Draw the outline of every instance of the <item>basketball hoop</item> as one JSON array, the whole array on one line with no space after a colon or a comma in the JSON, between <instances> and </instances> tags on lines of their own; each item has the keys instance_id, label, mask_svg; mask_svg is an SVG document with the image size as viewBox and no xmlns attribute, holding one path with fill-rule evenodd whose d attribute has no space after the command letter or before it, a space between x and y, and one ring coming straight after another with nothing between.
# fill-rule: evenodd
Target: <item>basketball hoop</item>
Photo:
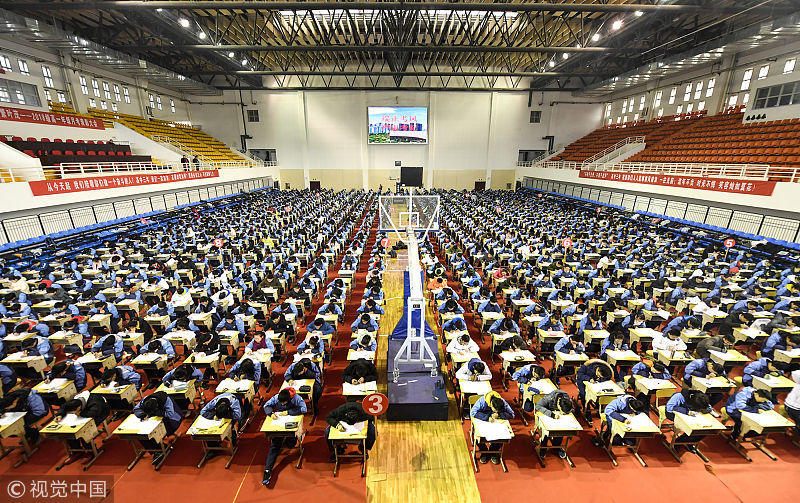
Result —
<instances>
[{"instance_id":1,"label":"basketball hoop","mask_svg":"<svg viewBox=\"0 0 800 503\"><path fill-rule=\"evenodd\" d=\"M408 245L410 239L414 239L419 244L426 239L429 232L439 230L440 199L438 195L416 195L412 194L406 195L393 195L379 196L379 230L388 233L393 232L398 240Z\"/></svg>"}]
</instances>

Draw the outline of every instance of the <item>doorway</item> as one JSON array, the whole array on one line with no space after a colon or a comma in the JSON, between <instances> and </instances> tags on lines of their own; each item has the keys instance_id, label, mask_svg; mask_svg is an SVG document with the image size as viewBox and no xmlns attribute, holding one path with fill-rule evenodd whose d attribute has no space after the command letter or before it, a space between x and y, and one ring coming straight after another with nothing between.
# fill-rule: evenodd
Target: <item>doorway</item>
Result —
<instances>
[{"instance_id":1,"label":"doorway","mask_svg":"<svg viewBox=\"0 0 800 503\"><path fill-rule=\"evenodd\" d=\"M474 186L474 190L479 191L484 191L486 187L486 182L484 181L475 181Z\"/></svg>"},{"instance_id":2,"label":"doorway","mask_svg":"<svg viewBox=\"0 0 800 503\"><path fill-rule=\"evenodd\" d=\"M321 188L321 182L319 181L313 181L313 180L309 182L309 186L310 190L314 191L322 189Z\"/></svg>"}]
</instances>

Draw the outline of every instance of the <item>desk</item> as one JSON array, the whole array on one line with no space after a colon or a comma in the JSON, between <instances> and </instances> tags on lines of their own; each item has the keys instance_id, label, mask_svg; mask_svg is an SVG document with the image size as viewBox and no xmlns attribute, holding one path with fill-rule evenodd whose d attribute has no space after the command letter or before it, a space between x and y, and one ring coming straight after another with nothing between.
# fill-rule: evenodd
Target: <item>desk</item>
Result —
<instances>
[{"instance_id":1,"label":"desk","mask_svg":"<svg viewBox=\"0 0 800 503\"><path fill-rule=\"evenodd\" d=\"M675 418L672 426L673 436L669 444L662 438L662 443L678 462L682 464L682 460L677 451L676 446L681 445L690 446L694 446L697 454L707 464L709 460L697 447L699 443L688 440L679 440L681 434L691 437L704 437L716 434L726 430L725 426L710 414L699 414L692 416L684 414L679 412L675 412Z\"/></svg>"},{"instance_id":2,"label":"desk","mask_svg":"<svg viewBox=\"0 0 800 503\"><path fill-rule=\"evenodd\" d=\"M377 392L377 381L370 381L359 384L353 384L345 382L343 384L343 389L342 394L347 398L359 401L371 393Z\"/></svg>"},{"instance_id":3,"label":"desk","mask_svg":"<svg viewBox=\"0 0 800 503\"><path fill-rule=\"evenodd\" d=\"M629 329L630 347L634 348L634 344L637 344L637 350L641 351L646 345L651 345L654 337L661 335L661 332L660 332L651 328L633 328Z\"/></svg>"},{"instance_id":4,"label":"desk","mask_svg":"<svg viewBox=\"0 0 800 503\"><path fill-rule=\"evenodd\" d=\"M478 469L476 461L478 454L498 455L504 472L508 471L503 456L504 447L514 436L513 430L508 420L498 420L491 422L472 418L471 422L472 456L473 467L477 474ZM479 443L500 443L500 448L496 451L489 450L479 453L477 447Z\"/></svg>"},{"instance_id":5,"label":"desk","mask_svg":"<svg viewBox=\"0 0 800 503\"><path fill-rule=\"evenodd\" d=\"M606 350L607 362L611 365L618 365L622 367L631 367L642 359L634 352L630 350Z\"/></svg>"},{"instance_id":6,"label":"desk","mask_svg":"<svg viewBox=\"0 0 800 503\"><path fill-rule=\"evenodd\" d=\"M729 437L728 442L734 449L748 461L752 461L743 448L743 443L749 443L763 452L775 462L778 458L769 450L765 446L766 441L770 434L784 432L795 425L793 422L784 417L774 410L769 410L756 413L742 412L742 425L740 437L736 439ZM752 431L757 435L745 439L744 435Z\"/></svg>"},{"instance_id":7,"label":"desk","mask_svg":"<svg viewBox=\"0 0 800 503\"><path fill-rule=\"evenodd\" d=\"M362 463L362 470L361 474L364 478L366 471L367 452L366 443L369 421L364 421L362 429L342 432L336 427L331 427L328 434L328 439L333 447L335 462L333 472L334 477L337 475L341 458L360 458ZM339 453L339 446L343 447L347 445L360 445L361 452L357 454L347 454Z\"/></svg>"},{"instance_id":8,"label":"desk","mask_svg":"<svg viewBox=\"0 0 800 503\"><path fill-rule=\"evenodd\" d=\"M610 334L607 330L601 329L599 330L584 330L584 337L583 341L586 346L591 344L599 346Z\"/></svg>"},{"instance_id":9,"label":"desk","mask_svg":"<svg viewBox=\"0 0 800 503\"><path fill-rule=\"evenodd\" d=\"M500 354L502 373L502 383L505 390L508 390L508 379L514 372L518 368L528 364L535 363L536 359L534 354L527 350L523 350L513 352L509 351L505 351Z\"/></svg>"},{"instance_id":10,"label":"desk","mask_svg":"<svg viewBox=\"0 0 800 503\"><path fill-rule=\"evenodd\" d=\"M673 382L669 380L648 378L637 375L634 378L634 386L637 392L649 395L654 395L655 399L655 408L658 408L660 398L670 398L677 390L677 388Z\"/></svg>"},{"instance_id":11,"label":"desk","mask_svg":"<svg viewBox=\"0 0 800 503\"><path fill-rule=\"evenodd\" d=\"M106 329L109 332L111 332L111 314L95 314L88 318L88 324L89 328L101 327Z\"/></svg>"},{"instance_id":12,"label":"desk","mask_svg":"<svg viewBox=\"0 0 800 503\"><path fill-rule=\"evenodd\" d=\"M188 353L197 345L196 334L190 330L182 330L180 331L173 331L168 333L163 337L167 340L174 346L184 346L184 353Z\"/></svg>"},{"instance_id":13,"label":"desk","mask_svg":"<svg viewBox=\"0 0 800 503\"><path fill-rule=\"evenodd\" d=\"M718 376L712 378L692 377L691 388L706 393L710 393L714 392L723 393L728 390L735 388L737 386L726 377Z\"/></svg>"},{"instance_id":14,"label":"desk","mask_svg":"<svg viewBox=\"0 0 800 503\"><path fill-rule=\"evenodd\" d=\"M568 446L571 439L584 430L572 413L553 418L539 412L535 412L534 418L535 422L534 430L529 431L534 439L534 449L539 459L540 465L544 468L546 465L544 459L546 450L556 450L563 449L566 454ZM548 437L563 439L560 445L554 445L551 443L547 446L542 446L542 440ZM571 467L575 466L567 452L565 459ZM537 440L535 433L539 433Z\"/></svg>"},{"instance_id":15,"label":"desk","mask_svg":"<svg viewBox=\"0 0 800 503\"><path fill-rule=\"evenodd\" d=\"M624 390L612 381L608 381L597 383L587 381L585 384L585 400L586 404L593 403L597 405L598 411L603 417L603 408L617 397L624 394Z\"/></svg>"},{"instance_id":16,"label":"desk","mask_svg":"<svg viewBox=\"0 0 800 503\"><path fill-rule=\"evenodd\" d=\"M753 381L752 386L757 389L764 389L774 394L791 391L796 383L792 380L782 375L775 376L768 374L762 377L753 377Z\"/></svg>"},{"instance_id":17,"label":"desk","mask_svg":"<svg viewBox=\"0 0 800 503\"><path fill-rule=\"evenodd\" d=\"M685 365L694 360L694 358L686 351L674 351L658 350L655 354L657 360L671 368Z\"/></svg>"},{"instance_id":18,"label":"desk","mask_svg":"<svg viewBox=\"0 0 800 503\"><path fill-rule=\"evenodd\" d=\"M554 360L556 368L561 367L577 367L588 361L589 357L585 353L571 354L564 353L560 351L554 351L555 358Z\"/></svg>"},{"instance_id":19,"label":"desk","mask_svg":"<svg viewBox=\"0 0 800 503\"><path fill-rule=\"evenodd\" d=\"M210 330L212 327L212 311L207 313L193 313L189 315L189 319L197 326L204 326Z\"/></svg>"},{"instance_id":20,"label":"desk","mask_svg":"<svg viewBox=\"0 0 800 503\"><path fill-rule=\"evenodd\" d=\"M215 377L219 369L220 359L220 352L208 354L202 353L193 353L185 359L185 363L191 364L199 369L207 369L209 368L213 370Z\"/></svg>"},{"instance_id":21,"label":"desk","mask_svg":"<svg viewBox=\"0 0 800 503\"><path fill-rule=\"evenodd\" d=\"M116 365L116 358L113 352L103 357L102 353L99 357L94 353L86 353L75 360L82 365L87 372L97 370L114 368Z\"/></svg>"},{"instance_id":22,"label":"desk","mask_svg":"<svg viewBox=\"0 0 800 503\"><path fill-rule=\"evenodd\" d=\"M314 389L317 385L315 379L299 379L301 380L288 381L284 381L280 389L284 389L288 387L293 387L298 395L300 395L305 401L311 405L312 414L312 418L310 425L314 424L317 414L316 407L314 403L313 396ZM304 386L308 386L309 390L304 392L299 389Z\"/></svg>"},{"instance_id":23,"label":"desk","mask_svg":"<svg viewBox=\"0 0 800 503\"><path fill-rule=\"evenodd\" d=\"M159 384L156 390L164 392L172 399L180 399L187 400L191 404L197 395L196 383L195 379L191 379L184 384L186 385L176 386L173 382L173 386L167 386L163 383Z\"/></svg>"},{"instance_id":24,"label":"desk","mask_svg":"<svg viewBox=\"0 0 800 503\"><path fill-rule=\"evenodd\" d=\"M161 467L169 453L173 450L173 445L163 442L166 435L166 429L162 417L152 417L144 420L140 420L134 414L130 414L115 430L113 433L123 439L129 441L134 450L135 456L132 462L128 465L127 470L130 471L146 453L151 453L155 459L154 468L157 472ZM156 443L158 447L145 446L141 441L148 441Z\"/></svg>"},{"instance_id":25,"label":"desk","mask_svg":"<svg viewBox=\"0 0 800 503\"><path fill-rule=\"evenodd\" d=\"M43 381L32 387L48 404L55 405L61 404L74 397L78 393L73 380L69 380L62 378L58 378L48 382Z\"/></svg>"},{"instance_id":26,"label":"desk","mask_svg":"<svg viewBox=\"0 0 800 503\"><path fill-rule=\"evenodd\" d=\"M196 468L201 468L207 460L211 459L216 452L224 452L230 455L225 467L227 469L229 468L235 455L238 450L238 446L234 439L234 434L232 420L227 418L216 421L207 419L202 416L198 416L190 427L187 432L195 441L200 441L203 448L204 454Z\"/></svg>"},{"instance_id":27,"label":"desk","mask_svg":"<svg viewBox=\"0 0 800 503\"><path fill-rule=\"evenodd\" d=\"M14 464L15 469L30 459L30 457L40 448L37 446L31 446L25 434L25 424L24 420L25 412L7 412L0 415L0 440L14 437L19 438L19 444L10 447L0 442L0 459L4 458L14 450L17 449L21 450L21 459Z\"/></svg>"},{"instance_id":28,"label":"desk","mask_svg":"<svg viewBox=\"0 0 800 503\"><path fill-rule=\"evenodd\" d=\"M348 349L347 361L354 361L360 359L364 359L370 361L374 361L376 353L375 351L358 350L352 349Z\"/></svg>"},{"instance_id":29,"label":"desk","mask_svg":"<svg viewBox=\"0 0 800 503\"><path fill-rule=\"evenodd\" d=\"M146 353L137 356L130 361L132 365L145 371L164 370L167 368L169 359L167 355L162 355L155 353Z\"/></svg>"},{"instance_id":30,"label":"desk","mask_svg":"<svg viewBox=\"0 0 800 503\"><path fill-rule=\"evenodd\" d=\"M303 416L279 416L279 420L274 420L271 416L267 416L262 424L260 430L265 436L268 442L275 438L296 438L297 442L296 446L299 450L299 454L296 468L301 468L304 451L303 441L305 436L305 431L303 425Z\"/></svg>"},{"instance_id":31,"label":"desk","mask_svg":"<svg viewBox=\"0 0 800 503\"><path fill-rule=\"evenodd\" d=\"M725 369L729 369L735 366L743 366L747 364L751 361L748 357L733 349L730 349L725 352L721 352L713 350L709 350L711 360L722 365Z\"/></svg>"},{"instance_id":32,"label":"desk","mask_svg":"<svg viewBox=\"0 0 800 503\"><path fill-rule=\"evenodd\" d=\"M40 431L45 438L53 438L63 442L66 450L66 456L54 469L59 470L71 460L74 454L91 454L90 458L82 463L84 472L90 467L104 451L97 449L94 439L100 434L93 418L82 418L72 414L68 414L59 421L52 421ZM69 441L80 441L80 448Z\"/></svg>"},{"instance_id":33,"label":"desk","mask_svg":"<svg viewBox=\"0 0 800 503\"><path fill-rule=\"evenodd\" d=\"M774 350L774 360L783 362L788 363L800 363L800 348L796 349L788 350Z\"/></svg>"},{"instance_id":34,"label":"desk","mask_svg":"<svg viewBox=\"0 0 800 503\"><path fill-rule=\"evenodd\" d=\"M144 318L146 323L147 323L153 328L159 327L165 329L170 323L170 316L168 315L161 316L155 315L149 315Z\"/></svg>"},{"instance_id":35,"label":"desk","mask_svg":"<svg viewBox=\"0 0 800 503\"><path fill-rule=\"evenodd\" d=\"M748 344L752 344L765 341L770 336L765 332L757 329L745 328L733 328L733 334L737 342L743 342Z\"/></svg>"},{"instance_id":36,"label":"desk","mask_svg":"<svg viewBox=\"0 0 800 503\"><path fill-rule=\"evenodd\" d=\"M623 439L634 439L635 445L627 447L644 468L647 466L646 462L642 459L638 452L643 438L651 438L661 433L660 429L649 417L645 412L631 417L631 424L626 424L623 422L607 418L602 414L603 422L611 421L610 429L611 433L607 443L601 440L601 444L611 460L614 466L619 466L616 457L613 451L613 440L615 436L619 436Z\"/></svg>"},{"instance_id":37,"label":"desk","mask_svg":"<svg viewBox=\"0 0 800 503\"><path fill-rule=\"evenodd\" d=\"M492 390L491 383L490 381L480 381L458 380L459 398L459 409L462 413L462 417L467 417L469 414L469 396L474 395L482 396Z\"/></svg>"},{"instance_id":38,"label":"desk","mask_svg":"<svg viewBox=\"0 0 800 503\"><path fill-rule=\"evenodd\" d=\"M82 348L83 346L83 338L82 334L74 332L59 331L49 336L48 338L53 345L67 346L72 345Z\"/></svg>"},{"instance_id":39,"label":"desk","mask_svg":"<svg viewBox=\"0 0 800 503\"><path fill-rule=\"evenodd\" d=\"M130 411L136 398L139 393L133 384L126 384L117 386L97 386L91 390L91 394L97 394L107 399L112 410L123 410Z\"/></svg>"},{"instance_id":40,"label":"desk","mask_svg":"<svg viewBox=\"0 0 800 503\"><path fill-rule=\"evenodd\" d=\"M44 379L44 372L43 372L47 365L43 356L37 355L26 356L20 352L8 355L7 357L0 362L8 366L18 374L20 374L19 369L30 369L39 374L41 379Z\"/></svg>"}]
</instances>

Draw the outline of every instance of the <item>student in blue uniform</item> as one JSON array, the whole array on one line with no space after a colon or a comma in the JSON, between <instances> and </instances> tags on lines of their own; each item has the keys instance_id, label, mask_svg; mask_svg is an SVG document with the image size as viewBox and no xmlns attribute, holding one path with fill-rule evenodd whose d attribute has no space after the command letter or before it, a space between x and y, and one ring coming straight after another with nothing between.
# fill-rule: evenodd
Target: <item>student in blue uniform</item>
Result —
<instances>
[{"instance_id":1,"label":"student in blue uniform","mask_svg":"<svg viewBox=\"0 0 800 503\"><path fill-rule=\"evenodd\" d=\"M703 414L714 413L710 403L709 396L701 391L684 388L684 389L672 395L665 405L665 415L669 420L674 421L675 417L675 413L679 413L692 416L699 414ZM681 433L678 437L677 441L698 442L703 438L700 436L691 436ZM690 452L697 453L696 448L690 445L686 447Z\"/></svg>"},{"instance_id":2,"label":"student in blue uniform","mask_svg":"<svg viewBox=\"0 0 800 503\"><path fill-rule=\"evenodd\" d=\"M24 420L25 428L25 435L29 443L35 444L39 437L39 430L33 426L38 421L47 415L48 411L47 405L41 397L35 390L28 388L18 388L0 399L0 415L9 412L25 412Z\"/></svg>"},{"instance_id":3,"label":"student in blue uniform","mask_svg":"<svg viewBox=\"0 0 800 503\"><path fill-rule=\"evenodd\" d=\"M755 389L749 386L746 386L730 396L725 405L725 409L734 422L734 426L731 432L731 438L737 438L740 436L742 427L742 412L758 413L762 411L774 409L774 405L770 399L770 394L767 390L761 389ZM744 435L744 439L757 434L757 433L750 431Z\"/></svg>"},{"instance_id":4,"label":"student in blue uniform","mask_svg":"<svg viewBox=\"0 0 800 503\"><path fill-rule=\"evenodd\" d=\"M262 406L266 416L276 419L280 416L287 415L292 416L303 416L307 411L307 407L305 402L296 392L294 388L288 387L275 394ZM263 474L262 484L266 486L270 483L272 475L272 471L278 455L283 448L294 448L297 444L297 437L273 437L270 443L270 448L268 452ZM297 419L302 422L302 417Z\"/></svg>"},{"instance_id":5,"label":"student in blue uniform","mask_svg":"<svg viewBox=\"0 0 800 503\"><path fill-rule=\"evenodd\" d=\"M646 412L648 408L647 404L640 401L633 396L628 394L617 397L604 408L603 413L606 418L606 429L604 435L604 439L608 441L611 433L612 421L620 421L629 424L630 420L627 416L635 415ZM636 444L633 439L622 439L618 435L610 439L611 443L618 445L621 443L629 446Z\"/></svg>"},{"instance_id":6,"label":"student in blue uniform","mask_svg":"<svg viewBox=\"0 0 800 503\"><path fill-rule=\"evenodd\" d=\"M73 381L75 387L78 392L82 391L85 387L87 382L86 373L82 365L76 361L67 359L69 360L63 360L53 365L50 371L47 373L46 382L59 378L62 378Z\"/></svg>"},{"instance_id":7,"label":"student in blue uniform","mask_svg":"<svg viewBox=\"0 0 800 503\"><path fill-rule=\"evenodd\" d=\"M486 394L477 400L470 411L470 417L484 421L511 420L514 416L514 412L508 403L495 391L491 391ZM490 459L493 464L499 464L500 460L499 455L495 454L481 454L479 460L482 464L486 464ZM478 444L478 451L498 451L500 447L500 443L491 443L487 444L482 442Z\"/></svg>"},{"instance_id":8,"label":"student in blue uniform","mask_svg":"<svg viewBox=\"0 0 800 503\"><path fill-rule=\"evenodd\" d=\"M746 365L743 371L742 381L744 386L752 386L754 376L755 377L763 377L769 374L775 376L781 375L787 370L788 366L785 362L778 362L766 357L762 357Z\"/></svg>"},{"instance_id":9,"label":"student in blue uniform","mask_svg":"<svg viewBox=\"0 0 800 503\"><path fill-rule=\"evenodd\" d=\"M315 381L312 394L312 403L315 410L318 402L322 394L321 374L318 366L307 358L302 358L288 367L284 374L284 379L288 384L296 389L300 392L304 392L303 388L294 386L294 381L305 379L312 379Z\"/></svg>"}]
</instances>

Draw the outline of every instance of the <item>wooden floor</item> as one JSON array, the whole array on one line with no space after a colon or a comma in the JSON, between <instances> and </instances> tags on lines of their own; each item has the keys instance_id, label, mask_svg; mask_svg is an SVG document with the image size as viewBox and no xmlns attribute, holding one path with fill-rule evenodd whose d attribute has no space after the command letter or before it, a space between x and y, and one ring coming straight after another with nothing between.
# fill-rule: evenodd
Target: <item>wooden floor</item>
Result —
<instances>
[{"instance_id":1,"label":"wooden floor","mask_svg":"<svg viewBox=\"0 0 800 503\"><path fill-rule=\"evenodd\" d=\"M467 442L458 415L454 395L449 392L450 415L448 421L415 421L401 422L378 419L378 439L370 455L367 471L367 499L369 503L390 501L394 502L447 501L469 503L481 501L470 458ZM401 251L398 258L389 261L384 278L384 290L386 298L403 297L403 269L406 263L405 252ZM379 374L378 388L382 393L387 393L387 353L388 337L379 337L376 364ZM382 332L389 333L402 316L403 301L399 300L387 300L386 313L381 322ZM438 332L430 307L427 313L428 322L434 331ZM443 352L440 343L440 357Z\"/></svg>"}]
</instances>

